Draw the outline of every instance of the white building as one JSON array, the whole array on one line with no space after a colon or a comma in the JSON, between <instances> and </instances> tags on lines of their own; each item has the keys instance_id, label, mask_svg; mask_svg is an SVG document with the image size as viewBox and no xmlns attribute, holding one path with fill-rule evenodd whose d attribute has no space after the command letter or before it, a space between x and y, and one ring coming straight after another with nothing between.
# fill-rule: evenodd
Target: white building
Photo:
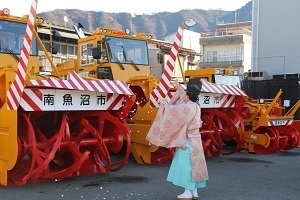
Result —
<instances>
[{"instance_id":1,"label":"white building","mask_svg":"<svg viewBox=\"0 0 300 200\"><path fill-rule=\"evenodd\" d=\"M300 73L300 41L299 37L300 29L300 0L253 0L253 12L252 27L253 31L252 56L252 65L251 70L254 72L266 72L270 77L275 74Z\"/></svg>"},{"instance_id":2,"label":"white building","mask_svg":"<svg viewBox=\"0 0 300 200\"><path fill-rule=\"evenodd\" d=\"M48 53L52 52L51 51L50 26L52 30L55 30L59 36L59 37L52 36L52 40L55 44L57 53L55 54L49 54L52 58L52 62L56 65L62 63L63 63L69 60L73 60L77 58L77 43L78 37L74 30L75 29L65 27L47 24L45 23L46 24L42 24L42 26L38 27L38 32L39 36L43 43ZM45 54L39 46L39 64L47 71L52 71L52 68L50 63L47 59L45 55Z\"/></svg>"},{"instance_id":3,"label":"white building","mask_svg":"<svg viewBox=\"0 0 300 200\"><path fill-rule=\"evenodd\" d=\"M226 68L231 67L236 70L240 73L248 72L251 68L251 51L252 39L251 22L241 22L237 23L220 24L216 26L216 31L212 32L202 32L200 40L201 52L204 54L198 66L203 67Z\"/></svg>"},{"instance_id":4,"label":"white building","mask_svg":"<svg viewBox=\"0 0 300 200\"><path fill-rule=\"evenodd\" d=\"M184 29L183 32L182 41L181 39L180 47L184 48L191 49L198 53L202 53L200 51L199 38L200 40L200 34L197 32L192 31ZM165 41L169 43L173 43L175 39L175 36L177 32L175 33L174 33L165 37L164 38Z\"/></svg>"}]
</instances>

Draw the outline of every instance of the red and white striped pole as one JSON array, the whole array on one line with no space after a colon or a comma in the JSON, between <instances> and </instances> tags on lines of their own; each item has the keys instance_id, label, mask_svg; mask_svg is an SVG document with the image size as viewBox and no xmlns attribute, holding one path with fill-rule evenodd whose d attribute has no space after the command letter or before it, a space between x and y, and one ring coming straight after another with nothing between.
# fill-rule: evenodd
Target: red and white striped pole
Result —
<instances>
[{"instance_id":1,"label":"red and white striped pole","mask_svg":"<svg viewBox=\"0 0 300 200\"><path fill-rule=\"evenodd\" d=\"M183 33L184 25L191 26L193 26L197 23L192 19L188 19L183 22L179 27L173 44L170 53L166 66L164 69L163 74L158 86L151 92L150 97L150 106L153 107L159 107L158 100L166 97L170 83L170 82L175 65L175 63Z\"/></svg>"},{"instance_id":2,"label":"red and white striped pole","mask_svg":"<svg viewBox=\"0 0 300 200\"><path fill-rule=\"evenodd\" d=\"M180 43L181 41L184 27L184 23L182 23L179 27L175 37L175 39L172 46L169 57L163 72L162 77L159 83L158 87L153 90L150 95L150 106L153 107L159 107L158 100L166 97L170 83L170 82L174 68L178 52Z\"/></svg>"},{"instance_id":3,"label":"red and white striped pole","mask_svg":"<svg viewBox=\"0 0 300 200\"><path fill-rule=\"evenodd\" d=\"M7 109L10 110L17 110L22 95L24 90L25 84L25 79L28 61L30 55L30 51L32 40L33 31L36 14L38 0L33 0L32 3L28 20L25 34L20 58L15 78L7 92Z\"/></svg>"}]
</instances>

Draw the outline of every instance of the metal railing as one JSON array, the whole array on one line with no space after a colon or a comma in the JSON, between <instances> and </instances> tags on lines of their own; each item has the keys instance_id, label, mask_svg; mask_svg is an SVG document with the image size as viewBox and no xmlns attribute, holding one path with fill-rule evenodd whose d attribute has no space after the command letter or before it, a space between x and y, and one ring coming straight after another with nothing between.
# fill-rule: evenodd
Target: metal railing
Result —
<instances>
[{"instance_id":1,"label":"metal railing","mask_svg":"<svg viewBox=\"0 0 300 200\"><path fill-rule=\"evenodd\" d=\"M252 31L251 31L247 29L243 28L244 29L233 30L227 29L229 30L223 29L222 30L210 31L202 32L200 33L201 37L208 37L225 36L240 35L245 34L250 36L252 35Z\"/></svg>"}]
</instances>

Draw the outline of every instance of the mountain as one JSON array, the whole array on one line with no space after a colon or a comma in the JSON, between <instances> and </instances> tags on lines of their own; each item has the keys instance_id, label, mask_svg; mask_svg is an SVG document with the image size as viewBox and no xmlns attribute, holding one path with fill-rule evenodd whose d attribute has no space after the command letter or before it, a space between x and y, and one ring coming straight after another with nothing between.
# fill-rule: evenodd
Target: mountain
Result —
<instances>
[{"instance_id":1,"label":"mountain","mask_svg":"<svg viewBox=\"0 0 300 200\"><path fill-rule=\"evenodd\" d=\"M100 12L92 11L85 11L74 9L57 9L52 11L40 13L38 15L43 17L49 23L63 26L65 25L64 16L67 16L69 20L66 25L72 27L72 25L80 23L84 26L85 30L91 32L100 26L116 29L132 29L133 33L141 32L150 33L157 39L162 39L166 36L171 34L177 31L178 27L183 20L189 18L193 18L198 24L195 26L188 29L196 32L211 31L215 31L216 20L226 23L230 23L248 21L252 21L252 0L243 7L235 11L211 10L194 9L190 10L183 10L174 13L166 12L157 13L149 15L149 14L136 15L133 19L130 13L110 13L99 11Z\"/></svg>"}]
</instances>

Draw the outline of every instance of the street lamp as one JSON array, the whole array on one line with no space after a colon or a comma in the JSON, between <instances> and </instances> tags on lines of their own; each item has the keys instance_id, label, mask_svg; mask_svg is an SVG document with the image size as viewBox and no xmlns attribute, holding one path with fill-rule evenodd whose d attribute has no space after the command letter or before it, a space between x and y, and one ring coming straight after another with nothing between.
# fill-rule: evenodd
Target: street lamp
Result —
<instances>
[{"instance_id":1,"label":"street lamp","mask_svg":"<svg viewBox=\"0 0 300 200\"><path fill-rule=\"evenodd\" d=\"M188 26L186 27L191 27L196 25L197 23L194 19L190 18L185 20L184 20L182 24ZM178 62L179 60L179 65L181 72L184 84L186 84L186 79L184 77L184 71L183 67L184 68L181 63L180 59L179 54L177 54ZM191 47L191 39L189 36L190 44L190 49ZM184 29L184 28L185 27L181 28Z\"/></svg>"},{"instance_id":2,"label":"street lamp","mask_svg":"<svg viewBox=\"0 0 300 200\"><path fill-rule=\"evenodd\" d=\"M197 23L194 19L190 18L188 19L183 21L183 22L186 26L191 27L197 24Z\"/></svg>"},{"instance_id":3,"label":"street lamp","mask_svg":"<svg viewBox=\"0 0 300 200\"><path fill-rule=\"evenodd\" d=\"M131 13L131 28L130 26L131 30L130 28L131 35L133 35L133 18L135 18L135 14L133 13Z\"/></svg>"}]
</instances>

